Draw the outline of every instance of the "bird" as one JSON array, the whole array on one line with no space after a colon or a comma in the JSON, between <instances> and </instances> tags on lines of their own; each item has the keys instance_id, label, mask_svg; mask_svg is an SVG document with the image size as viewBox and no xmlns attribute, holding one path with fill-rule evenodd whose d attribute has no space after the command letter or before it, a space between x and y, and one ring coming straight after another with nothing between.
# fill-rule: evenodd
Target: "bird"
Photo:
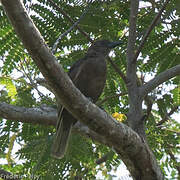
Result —
<instances>
[{"instance_id":1,"label":"bird","mask_svg":"<svg viewBox=\"0 0 180 180\"><path fill-rule=\"evenodd\" d=\"M111 50L117 46L121 44L121 41L116 41L112 42L108 40L98 40L93 43L92 44L87 51L87 52L84 57L74 63L70 69L68 73L68 74L70 78L74 84L81 92L83 94L88 98L94 103L96 102L102 93L105 86L107 69L106 62L106 58ZM71 132L73 126L78 120L69 112L61 105L58 109L58 118L56 126L56 133L53 140L52 148L51 152L52 156L58 159L62 159L64 156L66 152L68 145L68 143Z\"/></svg>"}]
</instances>

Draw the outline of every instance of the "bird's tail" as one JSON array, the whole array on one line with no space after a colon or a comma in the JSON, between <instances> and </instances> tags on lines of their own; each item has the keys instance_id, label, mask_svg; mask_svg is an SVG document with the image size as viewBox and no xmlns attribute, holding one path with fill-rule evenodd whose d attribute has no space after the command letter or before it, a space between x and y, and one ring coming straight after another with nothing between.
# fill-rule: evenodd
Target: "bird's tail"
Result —
<instances>
[{"instance_id":1,"label":"bird's tail","mask_svg":"<svg viewBox=\"0 0 180 180\"><path fill-rule=\"evenodd\" d=\"M52 152L51 152L53 157L60 159L64 157L64 155L66 152L71 131L73 125L72 123L68 123L62 119L58 122L58 123L55 136L53 142L52 148Z\"/></svg>"}]
</instances>

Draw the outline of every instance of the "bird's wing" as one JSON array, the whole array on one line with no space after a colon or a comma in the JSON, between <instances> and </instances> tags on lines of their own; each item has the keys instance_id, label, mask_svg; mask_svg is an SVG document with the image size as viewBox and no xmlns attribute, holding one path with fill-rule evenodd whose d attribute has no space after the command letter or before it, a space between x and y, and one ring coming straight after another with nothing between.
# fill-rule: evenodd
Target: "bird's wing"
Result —
<instances>
[{"instance_id":1,"label":"bird's wing","mask_svg":"<svg viewBox=\"0 0 180 180\"><path fill-rule=\"evenodd\" d=\"M79 75L80 74L83 67L84 61L85 60L81 59L77 61L71 66L71 67L68 73L69 76L74 83L77 79ZM64 106L60 105L60 103L61 105L60 100L58 100L58 117L60 118L62 115L62 111L63 113ZM59 126L57 123L57 127Z\"/></svg>"},{"instance_id":2,"label":"bird's wing","mask_svg":"<svg viewBox=\"0 0 180 180\"><path fill-rule=\"evenodd\" d=\"M78 77L80 74L84 66L86 59L84 58L82 59L81 59L75 62L70 69L68 73L69 77L70 77L74 84L76 84L76 79L77 81Z\"/></svg>"},{"instance_id":3,"label":"bird's wing","mask_svg":"<svg viewBox=\"0 0 180 180\"><path fill-rule=\"evenodd\" d=\"M76 79L77 81L78 77L80 74L83 68L84 64L84 59L79 59L81 60L76 61L70 69L68 73L69 77L70 77L74 84L76 84ZM64 108L64 106L60 105L59 101L58 103L58 121L56 125L56 126L57 131L60 127L62 122L62 115Z\"/></svg>"},{"instance_id":4,"label":"bird's wing","mask_svg":"<svg viewBox=\"0 0 180 180\"><path fill-rule=\"evenodd\" d=\"M63 107L65 106L60 106L60 103L57 99L58 107L58 119L56 127L56 133L52 147L52 155L57 158L59 158L59 159L63 157L66 151L68 145L69 137L71 133L72 126L74 125L77 120ZM69 76L75 85L76 85L76 80L77 82L82 71L84 64L84 59L80 59L79 61L75 62L71 68L70 69L68 73Z\"/></svg>"},{"instance_id":5,"label":"bird's wing","mask_svg":"<svg viewBox=\"0 0 180 180\"><path fill-rule=\"evenodd\" d=\"M68 74L72 81L75 83L78 78L78 77L80 74L83 68L84 64L84 59L79 59L81 60L76 61L72 66L69 71ZM60 105L60 102L58 102L58 118L62 119L61 118L62 114L64 107L65 106ZM57 124L57 129L59 126L59 124Z\"/></svg>"}]
</instances>

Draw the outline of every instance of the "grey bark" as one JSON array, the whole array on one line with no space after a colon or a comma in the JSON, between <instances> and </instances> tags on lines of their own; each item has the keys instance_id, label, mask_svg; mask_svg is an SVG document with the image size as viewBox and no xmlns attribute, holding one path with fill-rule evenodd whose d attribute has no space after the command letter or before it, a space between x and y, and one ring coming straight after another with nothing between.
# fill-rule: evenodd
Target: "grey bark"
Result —
<instances>
[{"instance_id":1,"label":"grey bark","mask_svg":"<svg viewBox=\"0 0 180 180\"><path fill-rule=\"evenodd\" d=\"M140 122L142 115L142 98L139 93L139 89L135 83L136 76L135 76L136 64L131 63L133 58L134 53L130 49L131 46L133 51L135 40L133 36L135 33L132 28L135 28L135 21L137 13L138 4L138 0L131 1L131 7L132 11L130 19L130 29L131 29L129 38L127 60L128 58L128 68L127 77L129 81L128 87L128 91L130 98L130 105L131 107L128 118L132 129L125 125L117 122L109 115L96 106L80 93L79 89L76 89L72 82L68 77L49 50L40 34L28 16L24 8L19 0L2 0L2 4L17 34L20 38L35 62L46 79L65 107L69 111L78 119L80 119L82 123L86 124L90 130L103 137L110 147L114 148L126 165L132 176L136 180L142 179L151 180L162 180L163 176L157 163L154 157L146 143L136 132L140 133L136 128L137 121L135 125L133 122L133 113L138 114L134 118ZM152 83L156 84L153 88L160 83ZM169 76L170 79L172 76Z\"/></svg>"}]
</instances>

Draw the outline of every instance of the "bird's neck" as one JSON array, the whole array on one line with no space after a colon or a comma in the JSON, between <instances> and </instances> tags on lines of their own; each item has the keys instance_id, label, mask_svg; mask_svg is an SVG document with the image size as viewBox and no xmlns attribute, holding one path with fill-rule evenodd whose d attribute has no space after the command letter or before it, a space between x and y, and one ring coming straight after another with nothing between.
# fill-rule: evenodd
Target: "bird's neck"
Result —
<instances>
[{"instance_id":1,"label":"bird's neck","mask_svg":"<svg viewBox=\"0 0 180 180\"><path fill-rule=\"evenodd\" d=\"M95 58L100 57L102 58L103 56L104 58L108 55L106 54L105 53L100 51L88 50L88 52L86 54L87 57L97 57Z\"/></svg>"}]
</instances>

